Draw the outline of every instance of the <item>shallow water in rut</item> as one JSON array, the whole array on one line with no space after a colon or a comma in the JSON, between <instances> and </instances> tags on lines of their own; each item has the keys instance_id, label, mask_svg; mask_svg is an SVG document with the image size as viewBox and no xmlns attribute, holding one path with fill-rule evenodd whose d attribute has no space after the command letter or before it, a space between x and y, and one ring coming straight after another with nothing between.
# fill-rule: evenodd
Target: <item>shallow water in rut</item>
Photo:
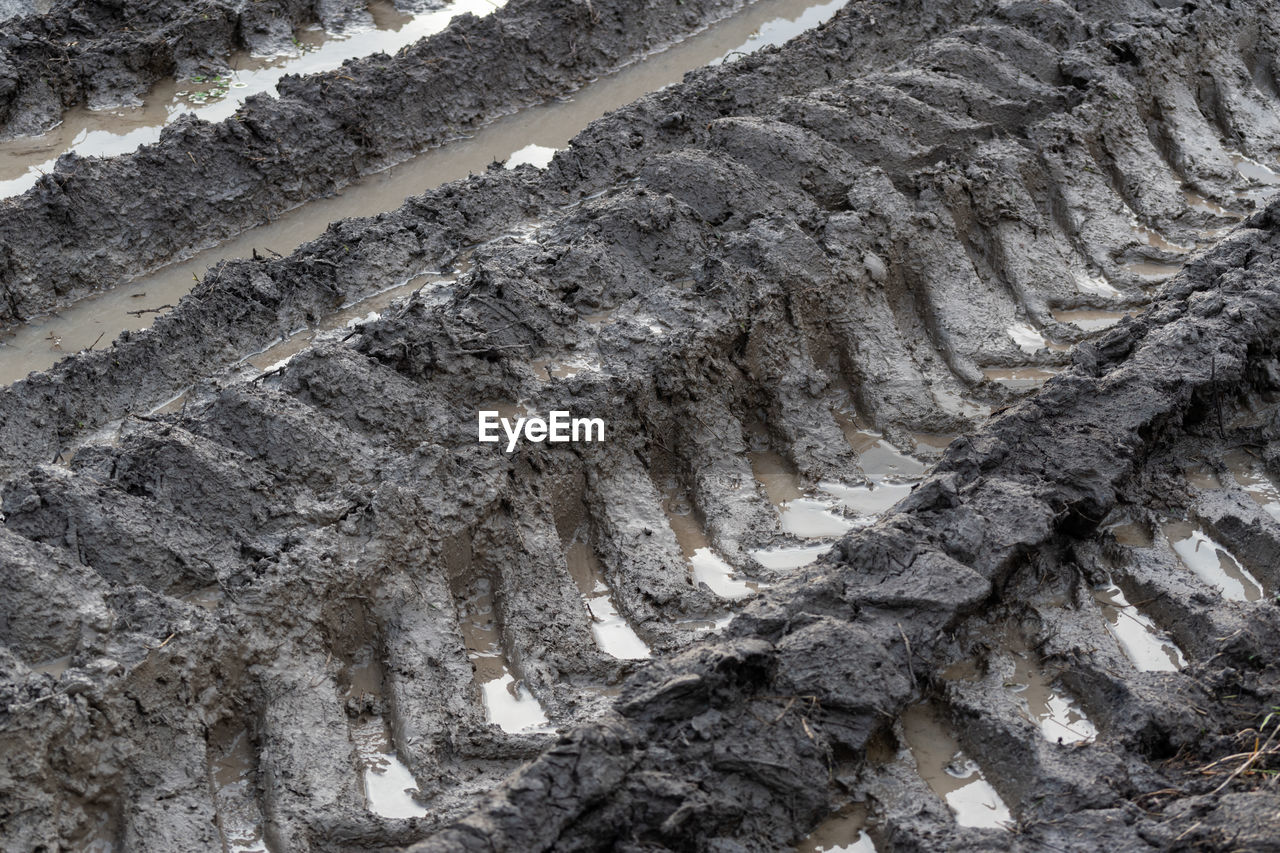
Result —
<instances>
[{"instance_id":1,"label":"shallow water in rut","mask_svg":"<svg viewBox=\"0 0 1280 853\"><path fill-rule=\"evenodd\" d=\"M502 646L501 637L495 613L491 582L486 578L475 578L469 585L469 594L459 605L459 620L468 654L473 666L488 720L510 733L550 731L549 721L539 702L513 674Z\"/></svg>"},{"instance_id":2,"label":"shallow water in rut","mask_svg":"<svg viewBox=\"0 0 1280 853\"><path fill-rule=\"evenodd\" d=\"M1093 589L1094 598L1101 608L1107 627L1124 653L1139 670L1172 672L1182 669L1188 663L1183 653L1173 640L1155 624L1153 620L1128 601L1123 591L1112 582Z\"/></svg>"},{"instance_id":3,"label":"shallow water in rut","mask_svg":"<svg viewBox=\"0 0 1280 853\"><path fill-rule=\"evenodd\" d=\"M254 252L286 254L323 233L331 222L396 209L409 196L484 170L494 161L503 161L531 146L557 150L595 119L646 94L681 80L685 73L741 51L778 43L833 15L847 0L816 4L808 0L761 0L662 51L645 56L615 72L589 83L570 96L502 117L461 138L353 182L334 197L315 200L285 213L274 220L107 291L87 297L54 314L32 319L0 343L0 382L8 385L33 371L47 369L63 357L88 347L108 345L121 331L148 328L157 315L177 304L206 270L224 259L249 258Z\"/></svg>"},{"instance_id":4,"label":"shallow water in rut","mask_svg":"<svg viewBox=\"0 0 1280 853\"><path fill-rule=\"evenodd\" d=\"M704 584L720 597L733 600L747 597L760 592L760 583L741 579L732 566L718 554L707 537L705 523L702 515L682 491L678 483L672 481L664 490L662 507L695 581Z\"/></svg>"},{"instance_id":5,"label":"shallow water in rut","mask_svg":"<svg viewBox=\"0 0 1280 853\"><path fill-rule=\"evenodd\" d=\"M795 846L796 853L874 853L877 849L865 828L869 821L868 810L865 804L855 803L840 810L828 818Z\"/></svg>"},{"instance_id":6,"label":"shallow water in rut","mask_svg":"<svg viewBox=\"0 0 1280 853\"><path fill-rule=\"evenodd\" d=\"M226 61L231 70L225 74L159 81L142 99L140 106L99 109L73 108L65 113L60 124L45 134L0 142L0 199L19 194L33 186L41 175L51 172L59 156L72 151L81 156L116 156L158 141L163 128L187 113L206 121L217 122L232 116L246 97L262 93L274 94L279 80L287 74L307 75L338 69L345 60L382 52L392 54L401 48L444 29L455 16L470 13L481 17L501 7L506 0L456 0L439 9L410 15L398 12L388 0L375 0L368 5L372 26L350 27L337 34L315 27L296 32L292 51L273 56L234 55Z\"/></svg>"},{"instance_id":7,"label":"shallow water in rut","mask_svg":"<svg viewBox=\"0 0 1280 853\"><path fill-rule=\"evenodd\" d=\"M1230 471L1234 480L1272 517L1280 522L1280 485L1268 472L1262 459L1245 449L1238 449L1227 454L1223 460Z\"/></svg>"},{"instance_id":8,"label":"shallow water in rut","mask_svg":"<svg viewBox=\"0 0 1280 853\"><path fill-rule=\"evenodd\" d=\"M902 715L904 736L919 773L928 785L948 806L961 826L1007 829L1013 822L1007 805L986 779L980 767L963 752L953 732L934 706L924 703L911 706Z\"/></svg>"},{"instance_id":9,"label":"shallow water in rut","mask_svg":"<svg viewBox=\"0 0 1280 853\"><path fill-rule=\"evenodd\" d=\"M367 808L372 812L388 818L406 818L422 816L428 811L407 792L418 789L418 785L411 772L401 759L396 749L386 708L387 700L383 685L383 670L373 649L367 648L362 650L353 664L347 670L348 688L345 697L349 705L354 702L361 710L350 726L350 732L360 766L360 775Z\"/></svg>"},{"instance_id":10,"label":"shallow water in rut","mask_svg":"<svg viewBox=\"0 0 1280 853\"><path fill-rule=\"evenodd\" d=\"M254 752L248 731L228 724L214 726L209 737L209 774L216 810L218 827L228 853L268 853L263 836L263 817L256 792Z\"/></svg>"},{"instance_id":11,"label":"shallow water in rut","mask_svg":"<svg viewBox=\"0 0 1280 853\"><path fill-rule=\"evenodd\" d=\"M1209 537L1207 533L1198 526L1189 522L1180 521L1164 523L1162 530L1174 551L1185 566L1207 584L1219 588L1225 599L1236 601L1259 601L1264 595L1263 586L1226 548Z\"/></svg>"},{"instance_id":12,"label":"shallow water in rut","mask_svg":"<svg viewBox=\"0 0 1280 853\"><path fill-rule=\"evenodd\" d=\"M637 635L618 610L611 591L604 578L604 571L599 559L588 543L574 540L565 550L568 569L579 589L590 617L592 633L600 649L614 658L634 660L645 659L651 657L651 651L646 643Z\"/></svg>"}]
</instances>

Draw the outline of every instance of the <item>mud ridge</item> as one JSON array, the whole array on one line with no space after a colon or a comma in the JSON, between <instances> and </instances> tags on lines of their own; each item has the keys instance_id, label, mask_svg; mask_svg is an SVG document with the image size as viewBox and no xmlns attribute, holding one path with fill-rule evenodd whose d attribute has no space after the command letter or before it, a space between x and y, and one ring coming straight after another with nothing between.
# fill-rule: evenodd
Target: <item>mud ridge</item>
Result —
<instances>
[{"instance_id":1,"label":"mud ridge","mask_svg":"<svg viewBox=\"0 0 1280 853\"><path fill-rule=\"evenodd\" d=\"M332 72L281 80L278 98L253 95L233 117L217 124L184 118L165 128L159 143L116 158L61 157L56 170L23 195L2 205L0 287L5 294L0 323L7 326L206 246L314 198L335 193L353 179L440 144L501 115L563 95L644 53L680 38L737 8L737 0L702 0L696 3L558 3L518 0L482 18L461 15L447 29L391 56L379 55L351 61Z\"/></svg>"},{"instance_id":2,"label":"mud ridge","mask_svg":"<svg viewBox=\"0 0 1280 853\"><path fill-rule=\"evenodd\" d=\"M198 4L151 0L139 3L68 2L55 4L46 14L29 13L5 21L0 46L0 138L39 134L60 122L63 111L79 104L100 108L136 102L158 79L226 70L227 57L237 49L270 55L289 47L296 29L318 23L334 29L368 16L363 3L293 0L247 3L219 1Z\"/></svg>"}]
</instances>

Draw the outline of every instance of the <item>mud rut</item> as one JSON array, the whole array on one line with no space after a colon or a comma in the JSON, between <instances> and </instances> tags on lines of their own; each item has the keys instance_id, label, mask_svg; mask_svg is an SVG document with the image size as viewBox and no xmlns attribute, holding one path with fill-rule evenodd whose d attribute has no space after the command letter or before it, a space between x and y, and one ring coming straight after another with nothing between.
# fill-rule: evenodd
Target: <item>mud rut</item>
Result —
<instances>
[{"instance_id":1,"label":"mud rut","mask_svg":"<svg viewBox=\"0 0 1280 853\"><path fill-rule=\"evenodd\" d=\"M1274 6L1017 3L851 4L830 23L784 47L701 72L595 122L545 169L494 170L432 191L374 219L345 221L289 258L226 263L151 329L71 358L4 391L3 565L2 833L12 849L73 849L108 840L127 850L232 849L261 831L270 850L781 849L846 805L881 850L1267 849L1278 842L1272 754L1227 781L1272 734L1280 560L1277 332L1280 328L1280 207L1261 208L1277 152ZM474 442L479 405L608 416L609 441L568 450L526 445L510 457ZM369 737L411 772L422 817L388 818L365 808ZM1004 826L979 826L945 794L923 738L962 750L953 776L981 777L1010 817ZM324 330L326 315L397 284L405 295L360 324ZM647 664L602 637L602 618L654 652ZM505 728L492 724L494 681L517 711ZM313 336L241 361L305 324Z\"/></svg>"}]
</instances>

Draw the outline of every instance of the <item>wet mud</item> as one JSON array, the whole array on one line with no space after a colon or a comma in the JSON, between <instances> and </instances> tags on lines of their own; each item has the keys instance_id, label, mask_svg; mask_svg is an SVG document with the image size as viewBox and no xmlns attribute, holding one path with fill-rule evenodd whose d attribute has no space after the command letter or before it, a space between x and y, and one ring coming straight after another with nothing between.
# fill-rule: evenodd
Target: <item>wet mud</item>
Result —
<instances>
[{"instance_id":1,"label":"wet mud","mask_svg":"<svg viewBox=\"0 0 1280 853\"><path fill-rule=\"evenodd\" d=\"M90 109L81 105L65 111L57 125L39 136L19 136L0 143L0 197L19 195L32 187L40 176L54 171L58 157L72 151L81 157L100 157L132 153L141 145L158 143L163 128L186 113L213 123L231 117L246 98L261 93L274 94L276 85L286 74L308 75L339 69L344 61L380 51L390 54L444 28L454 16L467 13L483 16L499 6L486 0L464 0L412 15L398 11L389 0L372 0L365 14L331 32L319 24L299 29L272 48L237 52L225 58L222 68L157 80L140 98L140 103Z\"/></svg>"},{"instance_id":2,"label":"wet mud","mask_svg":"<svg viewBox=\"0 0 1280 853\"><path fill-rule=\"evenodd\" d=\"M296 31L319 24L334 30L367 21L370 15L362 3L279 0L249 4L216 1L196 8L186 3L153 0L126 4L81 3L33 4L7 20L0 32L0 68L4 69L5 86L0 91L0 138L37 134L59 123L64 111L77 105L100 108L138 102L155 82L167 78L211 75L228 69L227 58L236 50L266 55L284 51L292 46Z\"/></svg>"},{"instance_id":3,"label":"wet mud","mask_svg":"<svg viewBox=\"0 0 1280 853\"><path fill-rule=\"evenodd\" d=\"M12 844L147 850L1061 850L1266 849L1277 846L1275 726L1280 468L1280 206L1260 191L1277 156L1272 5L977 3L851 4L785 46L717 63L595 121L544 166L497 167L431 190L373 218L340 221L293 254L227 261L153 323L17 382L0 394L0 553L8 592L0 601L0 818ZM555 86L621 62L617 5L545 8L516 0L385 62L441 57L448 69L536 47L548 63L584 52ZM478 408L607 417L608 440L590 445L523 444L511 453L475 441ZM367 62L349 67L377 105L399 97ZM156 228L167 251L210 235L179 220ZM66 186L120 194L107 172L137 167L126 158ZM128 266L107 261L58 298L96 290ZM290 93L253 114L284 129ZM687 32L726 9L683 4ZM170 191L164 169L134 178L153 197ZM332 115L355 116L353 89L335 100ZM149 154L165 162L187 125Z\"/></svg>"},{"instance_id":4,"label":"wet mud","mask_svg":"<svg viewBox=\"0 0 1280 853\"><path fill-rule=\"evenodd\" d=\"M23 196L3 202L5 255L0 261L0 325L35 316L221 240L315 198L335 194L360 175L374 172L475 129L509 112L567 95L592 79L693 32L737 7L728 0L664 5L625 2L571 6L519 0L481 18L464 14L443 31L390 56L378 54L353 60L330 72L280 80L277 99L265 95L249 98L231 117L214 124L187 116L167 126L158 143L120 157L101 159L69 155ZM55 272L48 263L59 256L67 262Z\"/></svg>"},{"instance_id":5,"label":"wet mud","mask_svg":"<svg viewBox=\"0 0 1280 853\"><path fill-rule=\"evenodd\" d=\"M528 139L539 141L548 158L595 118L650 91L679 80L684 72L754 44L760 34L785 35L789 27L804 21L815 8L826 14L829 8L786 0L762 0L659 53L644 55L617 72L587 83L568 97L503 116L466 137L454 139L388 169L358 179L335 196L313 200L177 263L173 262L18 326L0 341L0 382L11 383L34 371L48 369L67 354L111 342L123 330L143 330L180 301L210 268L244 257L287 254L322 235L330 222L358 216L372 216L400 205L413 191L464 178L500 160L512 169ZM425 15L413 18L415 27L431 23Z\"/></svg>"}]
</instances>

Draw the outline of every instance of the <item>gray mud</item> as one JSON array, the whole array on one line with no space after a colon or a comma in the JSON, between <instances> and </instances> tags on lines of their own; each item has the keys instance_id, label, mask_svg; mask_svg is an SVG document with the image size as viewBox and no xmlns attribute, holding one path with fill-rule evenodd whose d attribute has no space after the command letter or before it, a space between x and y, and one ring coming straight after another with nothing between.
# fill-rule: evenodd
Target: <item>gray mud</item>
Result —
<instances>
[{"instance_id":1,"label":"gray mud","mask_svg":"<svg viewBox=\"0 0 1280 853\"><path fill-rule=\"evenodd\" d=\"M113 340L122 330L144 329L191 290L208 268L238 258L291 252L322 235L331 221L380 213L400 206L409 194L482 172L497 160L512 169L520 158L539 151L548 159L595 119L654 90L679 81L683 74L733 52L740 53L767 37L774 37L820 13L835 12L824 6L806 6L804 0L758 0L750 6L667 49L637 59L619 71L588 83L570 97L526 109L491 122L468 138L455 139L386 170L355 181L337 195L312 201L189 258L75 302L54 314L30 320L13 331L0 348L0 383L9 384L36 370L46 370L67 354Z\"/></svg>"},{"instance_id":2,"label":"gray mud","mask_svg":"<svg viewBox=\"0 0 1280 853\"><path fill-rule=\"evenodd\" d=\"M735 0L573 3L517 0L484 17L462 15L445 30L391 56L381 54L350 61L332 72L280 80L278 99L265 95L248 98L233 116L215 125L187 116L166 127L159 142L118 158L61 157L54 171L23 196L0 203L5 215L0 228L0 328L41 313L225 238L315 198L336 193L356 177L378 170L470 131L506 113L570 93L584 83L682 37L737 8Z\"/></svg>"},{"instance_id":3,"label":"gray mud","mask_svg":"<svg viewBox=\"0 0 1280 853\"><path fill-rule=\"evenodd\" d=\"M80 157L120 155L159 141L163 128L187 113L212 123L230 117L247 96L274 91L282 76L311 74L339 69L343 61L382 51L393 55L398 49L445 28L453 17L468 12L482 17L499 7L488 0L454 0L446 6L413 14L400 13L389 0L369 0L367 13L338 30L330 31L318 25L294 31L293 36L271 51L238 51L225 58L224 69L159 80L137 99L114 107L74 107L64 112L58 124L40 135L15 137L0 143L0 197L19 195L32 187L42 175L54 171L58 157L73 150Z\"/></svg>"},{"instance_id":4,"label":"gray mud","mask_svg":"<svg viewBox=\"0 0 1280 853\"><path fill-rule=\"evenodd\" d=\"M291 256L226 263L152 326L17 383L0 395L2 554L7 593L0 601L0 822L15 848L108 841L125 850L209 850L245 838L281 850L775 850L836 836L880 851L1262 849L1278 847L1275 730L1280 525L1270 508L1280 473L1280 203L1264 205L1258 164L1276 163L1273 5L977 3L854 4L789 45L707 69L593 123L545 168L496 169L435 189L375 218L343 221ZM523 446L510 455L475 440L476 410L486 408L607 417L606 443ZM1194 530L1219 546L1259 593L1237 595L1177 548ZM374 764L413 779L394 806L381 806L368 777ZM413 289L348 326L334 312L414 280ZM835 531L796 527L787 513L805 508L841 521ZM301 346L244 361L302 326L314 332ZM728 568L708 584L691 558L704 548ZM997 381L1001 370L1050 373L1028 389ZM565 31L592 14L573 7Z\"/></svg>"},{"instance_id":5,"label":"gray mud","mask_svg":"<svg viewBox=\"0 0 1280 853\"><path fill-rule=\"evenodd\" d=\"M170 77L186 77L228 70L227 57L238 49L268 55L288 48L298 29L319 23L333 30L369 18L364 3L350 0L272 0L250 3L216 0L196 5L168 0L121 3L69 0L58 3L21 3L0 5L0 19L7 18L0 36L0 138L41 133L59 122L64 111L78 104L98 108L138 102L155 82Z\"/></svg>"}]
</instances>

